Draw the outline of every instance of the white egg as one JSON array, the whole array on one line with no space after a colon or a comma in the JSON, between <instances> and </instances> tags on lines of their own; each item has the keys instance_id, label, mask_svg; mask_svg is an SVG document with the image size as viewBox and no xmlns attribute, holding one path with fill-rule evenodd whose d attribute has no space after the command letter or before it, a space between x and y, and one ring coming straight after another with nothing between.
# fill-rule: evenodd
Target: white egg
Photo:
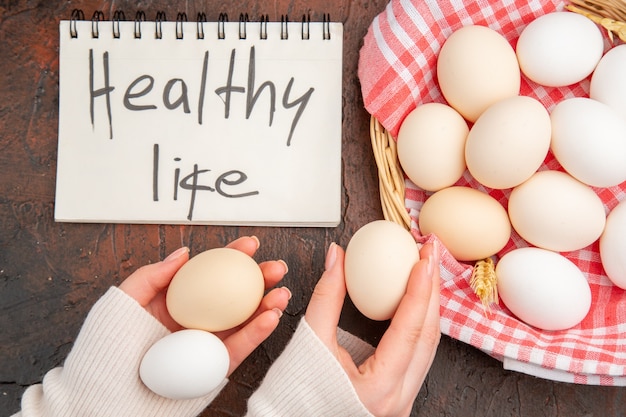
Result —
<instances>
[{"instance_id":1,"label":"white egg","mask_svg":"<svg viewBox=\"0 0 626 417\"><path fill-rule=\"evenodd\" d=\"M626 77L623 75L626 74L626 44L622 44L611 48L602 58L595 69L591 78L590 87L590 98L597 100L606 104L618 112L622 117L626 119Z\"/></svg>"},{"instance_id":2,"label":"white egg","mask_svg":"<svg viewBox=\"0 0 626 417\"><path fill-rule=\"evenodd\" d=\"M616 207L612 209L607 218L605 229L600 239L600 254L602 263L605 271L609 279L617 286L626 290L626 200L619 203Z\"/></svg>"},{"instance_id":3,"label":"white egg","mask_svg":"<svg viewBox=\"0 0 626 417\"><path fill-rule=\"evenodd\" d=\"M554 108L551 113L552 130L551 149L558 161L568 173L582 182L595 187L609 187L617 185L626 180L626 119L619 116L617 112L605 104L589 98L577 97L560 101Z\"/></svg>"},{"instance_id":4,"label":"white egg","mask_svg":"<svg viewBox=\"0 0 626 417\"><path fill-rule=\"evenodd\" d=\"M580 323L591 309L591 291L589 285L580 269L571 261L558 253L540 248L528 247L512 250L503 256L496 265L497 286L499 297L507 308L522 321L532 326L545 330L552 331L568 329Z\"/></svg>"},{"instance_id":5,"label":"white egg","mask_svg":"<svg viewBox=\"0 0 626 417\"><path fill-rule=\"evenodd\" d=\"M419 252L416 242L410 233L401 226L393 222L385 220L376 220L361 227L352 237L346 249L344 269L347 291L353 303L362 314L373 320L386 320L392 317L405 293L408 280L412 268L419 259Z\"/></svg>"},{"instance_id":6,"label":"white egg","mask_svg":"<svg viewBox=\"0 0 626 417\"><path fill-rule=\"evenodd\" d=\"M602 35L596 24L584 16L570 12L554 12L539 17L527 25L521 33L516 46L516 53L522 73L533 81L544 86L557 87L570 85L578 82L590 75L601 58L604 46Z\"/></svg>"},{"instance_id":7,"label":"white egg","mask_svg":"<svg viewBox=\"0 0 626 417\"><path fill-rule=\"evenodd\" d=\"M537 172L528 180L511 191L508 206L508 212L511 223L520 236L533 245L546 249L563 252L577 250L589 245L598 239L604 228L606 220L606 215L602 201L592 189L564 172L548 170Z\"/></svg>"},{"instance_id":8,"label":"white egg","mask_svg":"<svg viewBox=\"0 0 626 417\"><path fill-rule=\"evenodd\" d=\"M202 330L192 329L185 329L170 334L159 340L147 350L141 362L139 372L141 380L152 391L161 396L172 399L189 399L196 398L206 395L216 388L226 377L230 363L228 351L222 341L213 334Z\"/></svg>"}]
</instances>

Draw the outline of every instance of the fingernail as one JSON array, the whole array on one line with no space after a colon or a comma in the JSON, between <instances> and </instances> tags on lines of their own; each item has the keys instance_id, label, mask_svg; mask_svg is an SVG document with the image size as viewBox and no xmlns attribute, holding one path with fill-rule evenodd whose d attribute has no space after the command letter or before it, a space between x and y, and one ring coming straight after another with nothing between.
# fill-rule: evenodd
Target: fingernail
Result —
<instances>
[{"instance_id":1,"label":"fingernail","mask_svg":"<svg viewBox=\"0 0 626 417\"><path fill-rule=\"evenodd\" d=\"M164 262L169 262L173 261L177 259L184 254L189 252L189 248L187 247L182 247L173 252L164 259Z\"/></svg>"},{"instance_id":2,"label":"fingernail","mask_svg":"<svg viewBox=\"0 0 626 417\"><path fill-rule=\"evenodd\" d=\"M336 256L337 246L335 242L332 242L329 247L327 253L325 263L325 268L326 270L330 270L334 265L336 260Z\"/></svg>"},{"instance_id":3,"label":"fingernail","mask_svg":"<svg viewBox=\"0 0 626 417\"><path fill-rule=\"evenodd\" d=\"M432 245L432 251L428 258L427 271L428 277L432 276L435 267L437 262L436 259L438 259L438 242L435 240L433 240Z\"/></svg>"},{"instance_id":4,"label":"fingernail","mask_svg":"<svg viewBox=\"0 0 626 417\"><path fill-rule=\"evenodd\" d=\"M284 274L287 274L289 270L289 268L286 262L282 260L279 260L277 261L283 265L285 270Z\"/></svg>"},{"instance_id":5,"label":"fingernail","mask_svg":"<svg viewBox=\"0 0 626 417\"><path fill-rule=\"evenodd\" d=\"M284 287L280 287L283 288L283 291L286 291L288 296L289 301L292 297L292 292L288 289L290 288Z\"/></svg>"},{"instance_id":6,"label":"fingernail","mask_svg":"<svg viewBox=\"0 0 626 417\"><path fill-rule=\"evenodd\" d=\"M432 276L434 269L434 263L433 256L432 254L428 256L427 265L427 276L430 278Z\"/></svg>"},{"instance_id":7,"label":"fingernail","mask_svg":"<svg viewBox=\"0 0 626 417\"><path fill-rule=\"evenodd\" d=\"M254 236L250 236L250 238L254 239L256 243L256 248L258 249L260 246L260 241L257 236L252 235Z\"/></svg>"},{"instance_id":8,"label":"fingernail","mask_svg":"<svg viewBox=\"0 0 626 417\"><path fill-rule=\"evenodd\" d=\"M272 311L273 311L277 314L278 318L281 318L283 314L282 310L281 310L278 308L273 308Z\"/></svg>"}]
</instances>

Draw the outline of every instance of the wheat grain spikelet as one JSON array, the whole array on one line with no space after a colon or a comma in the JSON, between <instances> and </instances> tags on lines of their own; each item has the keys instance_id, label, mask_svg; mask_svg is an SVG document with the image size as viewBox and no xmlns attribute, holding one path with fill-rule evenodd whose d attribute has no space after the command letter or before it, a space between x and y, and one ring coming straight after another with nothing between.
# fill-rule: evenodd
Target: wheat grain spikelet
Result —
<instances>
[{"instance_id":1,"label":"wheat grain spikelet","mask_svg":"<svg viewBox=\"0 0 626 417\"><path fill-rule=\"evenodd\" d=\"M473 269L470 281L470 286L481 302L485 311L486 312L490 312L490 305L498 303L497 280L495 272L494 262L490 257L483 260L477 261Z\"/></svg>"}]
</instances>

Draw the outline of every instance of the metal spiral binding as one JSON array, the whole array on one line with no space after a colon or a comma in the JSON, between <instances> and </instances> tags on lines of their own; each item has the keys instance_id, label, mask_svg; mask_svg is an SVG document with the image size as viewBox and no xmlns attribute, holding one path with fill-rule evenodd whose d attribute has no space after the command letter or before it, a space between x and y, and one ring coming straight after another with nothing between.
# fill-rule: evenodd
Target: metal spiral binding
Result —
<instances>
[{"instance_id":1,"label":"metal spiral binding","mask_svg":"<svg viewBox=\"0 0 626 417\"><path fill-rule=\"evenodd\" d=\"M266 15L262 15L260 21L260 32L259 36L261 40L266 40L267 38L267 24L269 21L269 17L266 13Z\"/></svg>"},{"instance_id":2,"label":"metal spiral binding","mask_svg":"<svg viewBox=\"0 0 626 417\"><path fill-rule=\"evenodd\" d=\"M301 39L305 40L309 40L310 38L310 14L307 14L302 16Z\"/></svg>"},{"instance_id":3,"label":"metal spiral binding","mask_svg":"<svg viewBox=\"0 0 626 417\"><path fill-rule=\"evenodd\" d=\"M288 39L288 24L289 20L287 15L281 15L281 30L280 39L284 40Z\"/></svg>"},{"instance_id":4,"label":"metal spiral binding","mask_svg":"<svg viewBox=\"0 0 626 417\"><path fill-rule=\"evenodd\" d=\"M77 22L86 20L82 9L74 9L71 15L69 29L71 38L78 38ZM113 12L112 25L112 34L115 39L120 39L120 22L126 20L124 11L118 10ZM142 38L142 22L146 22L146 15L143 10L138 10L135 15L134 22L134 38L138 39ZM93 38L99 38L99 23L105 20L104 12L100 11L95 11L91 20L91 34ZM248 13L241 13L239 17L239 28L238 35L241 40L247 39L249 18ZM176 39L182 40L184 36L183 25L188 22L187 13L179 12L176 18ZM301 26L301 38L308 41L311 37L310 28L311 18L309 13L302 15ZM225 26L229 21L227 13L220 13L217 23L217 38L221 40L226 38ZM204 23L208 23L206 13L198 12L196 24L197 39L205 39ZM162 28L162 22L167 21L165 11L158 11L155 20L155 39L162 39L163 35ZM289 37L289 16L285 14L280 17L280 39L286 41ZM260 23L259 40L266 40L268 36L269 15L260 15L259 25ZM330 26L330 14L324 13L322 22L322 40L327 40L331 39Z\"/></svg>"},{"instance_id":5,"label":"metal spiral binding","mask_svg":"<svg viewBox=\"0 0 626 417\"><path fill-rule=\"evenodd\" d=\"M183 39L184 35L183 30L183 22L187 22L188 21L187 14L183 12L179 12L177 15L176 22L176 39Z\"/></svg>"},{"instance_id":6,"label":"metal spiral binding","mask_svg":"<svg viewBox=\"0 0 626 417\"><path fill-rule=\"evenodd\" d=\"M139 39L142 37L141 26L141 22L146 20L146 16L144 12L140 10L136 12L136 13L134 25L134 35L135 39Z\"/></svg>"},{"instance_id":7,"label":"metal spiral binding","mask_svg":"<svg viewBox=\"0 0 626 417\"><path fill-rule=\"evenodd\" d=\"M72 12L70 20L70 34L71 38L77 38L78 36L77 30L76 27L76 22L79 20L84 20L85 18L83 11L80 9L74 9Z\"/></svg>"},{"instance_id":8,"label":"metal spiral binding","mask_svg":"<svg viewBox=\"0 0 626 417\"><path fill-rule=\"evenodd\" d=\"M204 23L208 22L207 21L207 18L205 13L203 12L199 12L197 18L197 39L204 39Z\"/></svg>"},{"instance_id":9,"label":"metal spiral binding","mask_svg":"<svg viewBox=\"0 0 626 417\"><path fill-rule=\"evenodd\" d=\"M326 13L323 16L323 39L325 40L329 40L331 39L330 32L330 22L331 22L330 18L330 14Z\"/></svg>"},{"instance_id":10,"label":"metal spiral binding","mask_svg":"<svg viewBox=\"0 0 626 417\"><path fill-rule=\"evenodd\" d=\"M218 39L222 40L225 39L225 23L228 22L228 15L225 13L220 13L218 20L218 29L217 31Z\"/></svg>"},{"instance_id":11,"label":"metal spiral binding","mask_svg":"<svg viewBox=\"0 0 626 417\"><path fill-rule=\"evenodd\" d=\"M103 20L104 20L104 15L102 11L95 11L92 17L92 38L99 38L99 22Z\"/></svg>"},{"instance_id":12,"label":"metal spiral binding","mask_svg":"<svg viewBox=\"0 0 626 417\"><path fill-rule=\"evenodd\" d=\"M120 33L119 22L125 20L125 15L123 11L119 10L120 11L115 11L113 15L112 26L112 30L113 36L116 40L120 38Z\"/></svg>"},{"instance_id":13,"label":"metal spiral binding","mask_svg":"<svg viewBox=\"0 0 626 417\"><path fill-rule=\"evenodd\" d=\"M241 13L239 17L239 39L242 40L247 38L247 23L249 22L249 18L247 13Z\"/></svg>"},{"instance_id":14,"label":"metal spiral binding","mask_svg":"<svg viewBox=\"0 0 626 417\"><path fill-rule=\"evenodd\" d=\"M162 39L162 22L167 20L166 17L165 12L161 11L158 11L156 15L155 24L155 38L158 39Z\"/></svg>"}]
</instances>

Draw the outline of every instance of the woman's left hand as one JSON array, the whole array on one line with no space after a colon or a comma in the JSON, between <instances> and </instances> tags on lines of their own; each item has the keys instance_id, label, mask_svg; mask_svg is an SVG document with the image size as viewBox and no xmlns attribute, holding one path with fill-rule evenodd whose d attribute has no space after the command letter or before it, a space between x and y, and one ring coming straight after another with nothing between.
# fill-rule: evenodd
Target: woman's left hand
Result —
<instances>
[{"instance_id":1,"label":"woman's left hand","mask_svg":"<svg viewBox=\"0 0 626 417\"><path fill-rule=\"evenodd\" d=\"M250 319L233 329L215 333L224 343L229 351L230 361L229 375L269 336L278 325L279 320L292 294L286 287L274 288L281 280L288 271L286 263L280 260L261 262L259 265L263 273L266 289L273 288L263 298L257 310ZM122 282L119 288L133 298L159 321L171 331L176 331L183 328L173 320L166 308L165 297L168 285L176 273L189 259L189 249L184 247L175 251L162 261L141 267ZM259 246L259 240L255 237L242 237L225 246L238 250L250 256L254 255Z\"/></svg>"}]
</instances>

